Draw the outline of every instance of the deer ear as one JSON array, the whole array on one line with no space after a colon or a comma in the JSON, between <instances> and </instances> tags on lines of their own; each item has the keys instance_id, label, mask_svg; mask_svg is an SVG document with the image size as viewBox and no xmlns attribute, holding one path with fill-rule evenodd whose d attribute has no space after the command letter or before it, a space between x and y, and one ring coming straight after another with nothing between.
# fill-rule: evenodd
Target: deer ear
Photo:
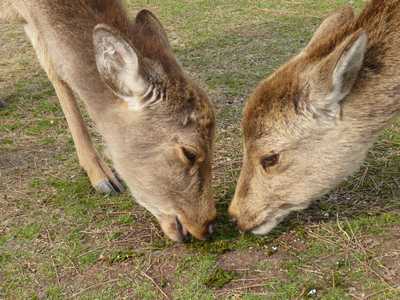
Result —
<instances>
[{"instance_id":1,"label":"deer ear","mask_svg":"<svg viewBox=\"0 0 400 300\"><path fill-rule=\"evenodd\" d=\"M325 19L321 24L314 34L312 38L307 46L304 50L306 53L310 49L318 45L320 42L322 40L328 36L330 36L336 32L339 28L349 23L354 20L355 15L353 10L350 6L346 6L334 12Z\"/></svg>"},{"instance_id":2,"label":"deer ear","mask_svg":"<svg viewBox=\"0 0 400 300\"><path fill-rule=\"evenodd\" d=\"M157 18L151 11L144 9L137 14L135 22L137 26L141 28L141 32L147 39L151 41L153 45L157 45L162 48L172 51L167 35L166 31L161 23Z\"/></svg>"},{"instance_id":3,"label":"deer ear","mask_svg":"<svg viewBox=\"0 0 400 300\"><path fill-rule=\"evenodd\" d=\"M317 68L314 81L316 81L318 85L322 86L323 96L315 104L317 107L326 111L337 111L340 105L340 103L351 91L358 77L363 64L368 42L368 37L365 31L360 30L349 37L330 54L328 56Z\"/></svg>"},{"instance_id":4,"label":"deer ear","mask_svg":"<svg viewBox=\"0 0 400 300\"><path fill-rule=\"evenodd\" d=\"M114 30L106 25L100 24L95 27L93 35L96 62L98 70L103 80L116 95L127 102L135 102L135 99L140 99L146 92L149 88L150 84L148 83L143 75L144 71L141 65L141 59L135 49L119 34Z\"/></svg>"}]
</instances>

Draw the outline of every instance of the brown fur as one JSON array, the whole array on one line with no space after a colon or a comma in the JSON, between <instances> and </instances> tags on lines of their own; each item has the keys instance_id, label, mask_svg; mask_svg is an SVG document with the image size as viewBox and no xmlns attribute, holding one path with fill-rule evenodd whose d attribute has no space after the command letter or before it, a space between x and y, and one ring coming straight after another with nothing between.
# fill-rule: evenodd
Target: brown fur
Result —
<instances>
[{"instance_id":1,"label":"brown fur","mask_svg":"<svg viewBox=\"0 0 400 300\"><path fill-rule=\"evenodd\" d=\"M209 225L215 217L215 209L211 189L211 169L215 121L213 107L206 95L184 72L175 58L162 25L150 11L142 10L133 22L129 20L120 1L110 0L81 0L77 1L61 0L15 0L7 9L18 13L26 23L26 30L42 64L54 86L58 95L74 138L80 163L86 170L93 185L100 190L121 186L108 167L98 158L76 105L74 94L78 95L84 102L99 131L103 135L116 170L125 181L137 200L156 216L166 234L174 240L182 240L181 225L184 234L188 231L201 240L209 234ZM127 105L116 90L121 86L111 81L119 79L111 72L108 77L101 73L96 66L95 51L101 51L94 46L93 32L96 24L101 24L117 40L128 43L138 57L139 76L151 89L151 94L139 99L144 102L156 96L157 104L134 111L129 110ZM194 161L188 161L182 153L188 147L195 153Z\"/></svg>"},{"instance_id":2,"label":"brown fur","mask_svg":"<svg viewBox=\"0 0 400 300\"><path fill-rule=\"evenodd\" d=\"M400 0L372 0L358 18L352 18L352 14L343 17L344 10L323 24L307 48L261 83L246 104L242 123L245 141L245 153L242 171L235 196L230 208L231 214L238 219L240 227L244 230L251 230L263 227L263 233L267 232L291 211L307 207L311 201L328 191L358 168L377 135L400 112L400 97L398 90L400 79ZM339 60L365 33L369 37L362 67L357 78L353 80L344 80L343 89L352 88L351 93L339 103L339 109L337 113L324 106L324 99L332 88L332 74ZM271 152L281 152L281 160L278 165L266 171L260 169L260 158Z\"/></svg>"},{"instance_id":3,"label":"brown fur","mask_svg":"<svg viewBox=\"0 0 400 300\"><path fill-rule=\"evenodd\" d=\"M357 83L365 85L367 81L372 79L376 74L381 72L384 65L389 63L389 59L396 55L393 53L384 53L389 50L396 51L396 43L399 44L399 32L393 29L400 27L399 6L399 1L380 1L378 0L370 2L361 15L332 34L321 35L321 39L308 47L306 55L300 59L295 58L275 73L274 76L260 85L249 101L245 110L244 120L252 120L252 122L247 122L244 129L251 134L260 123L258 119L264 119L265 114L271 112L271 116L280 119L279 111L290 111L289 107L294 108L299 99L299 93L303 92L297 75L309 65L314 63L322 59L332 52L335 47L351 34L362 28L368 32L369 42L369 48L366 54L363 72L362 70L363 78Z\"/></svg>"}]
</instances>

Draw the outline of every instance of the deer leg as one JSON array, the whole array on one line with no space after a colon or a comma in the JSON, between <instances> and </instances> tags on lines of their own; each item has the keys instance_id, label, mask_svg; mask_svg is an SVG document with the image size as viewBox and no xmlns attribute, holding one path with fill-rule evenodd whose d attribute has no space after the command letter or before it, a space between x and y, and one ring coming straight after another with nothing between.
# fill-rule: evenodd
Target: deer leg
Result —
<instances>
[{"instance_id":1,"label":"deer leg","mask_svg":"<svg viewBox=\"0 0 400 300\"><path fill-rule=\"evenodd\" d=\"M75 146L81 167L86 171L92 185L98 192L105 193L115 193L122 192L124 188L118 179L106 164L99 157L92 143L86 126L80 112L72 91L66 83L60 80L52 78L51 80L57 94L75 144Z\"/></svg>"},{"instance_id":2,"label":"deer leg","mask_svg":"<svg viewBox=\"0 0 400 300\"><path fill-rule=\"evenodd\" d=\"M66 82L60 79L53 66L47 53L47 49L34 28L30 25L25 25L25 31L31 41L40 62L48 77L52 83L67 121L69 128L73 138L76 150L81 167L85 170L93 187L99 192L108 194L121 192L125 189L119 180L108 166L99 157L93 145L81 114L73 92Z\"/></svg>"}]
</instances>

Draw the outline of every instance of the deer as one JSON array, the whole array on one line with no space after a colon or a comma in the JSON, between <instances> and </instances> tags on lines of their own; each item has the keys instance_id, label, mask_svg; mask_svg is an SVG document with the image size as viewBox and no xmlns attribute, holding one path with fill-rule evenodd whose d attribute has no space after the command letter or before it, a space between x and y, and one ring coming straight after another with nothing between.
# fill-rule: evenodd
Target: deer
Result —
<instances>
[{"instance_id":1,"label":"deer","mask_svg":"<svg viewBox=\"0 0 400 300\"><path fill-rule=\"evenodd\" d=\"M174 241L181 242L192 236L201 240L206 239L212 233L216 210L211 188L211 172L215 123L214 106L203 89L186 74L175 56L164 28L155 15L147 10L141 10L133 21L128 18L126 9L120 0L1 0L1 19L23 24L25 32L35 51L41 66L45 71L57 95L73 138L80 165L86 172L93 187L101 193L115 193L124 191L124 186L119 177L125 182L136 201L154 215L165 235ZM80 98L104 141L116 174L100 157L91 140L76 100Z\"/></svg>"},{"instance_id":2,"label":"deer","mask_svg":"<svg viewBox=\"0 0 400 300\"><path fill-rule=\"evenodd\" d=\"M391 124L400 113L400 0L371 0L357 18L350 7L342 9L328 17L317 30L307 46L264 80L260 82L245 104L242 122L244 149L242 166L234 196L229 207L229 213L241 231L262 235L267 234L292 212L305 209L315 200L335 188L338 184L357 171L382 130Z\"/></svg>"}]
</instances>

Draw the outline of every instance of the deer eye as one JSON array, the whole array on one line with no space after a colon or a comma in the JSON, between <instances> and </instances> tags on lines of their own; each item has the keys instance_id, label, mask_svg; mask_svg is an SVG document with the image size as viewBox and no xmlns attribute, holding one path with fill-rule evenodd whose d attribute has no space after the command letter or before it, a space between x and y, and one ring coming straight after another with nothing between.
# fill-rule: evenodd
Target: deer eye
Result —
<instances>
[{"instance_id":1,"label":"deer eye","mask_svg":"<svg viewBox=\"0 0 400 300\"><path fill-rule=\"evenodd\" d=\"M194 164L196 162L197 158L197 156L195 152L184 147L182 147L182 151L185 157L188 161L190 164Z\"/></svg>"},{"instance_id":2,"label":"deer eye","mask_svg":"<svg viewBox=\"0 0 400 300\"><path fill-rule=\"evenodd\" d=\"M270 155L264 156L261 160L261 164L265 170L272 167L278 164L280 156L279 154L272 154Z\"/></svg>"}]
</instances>

